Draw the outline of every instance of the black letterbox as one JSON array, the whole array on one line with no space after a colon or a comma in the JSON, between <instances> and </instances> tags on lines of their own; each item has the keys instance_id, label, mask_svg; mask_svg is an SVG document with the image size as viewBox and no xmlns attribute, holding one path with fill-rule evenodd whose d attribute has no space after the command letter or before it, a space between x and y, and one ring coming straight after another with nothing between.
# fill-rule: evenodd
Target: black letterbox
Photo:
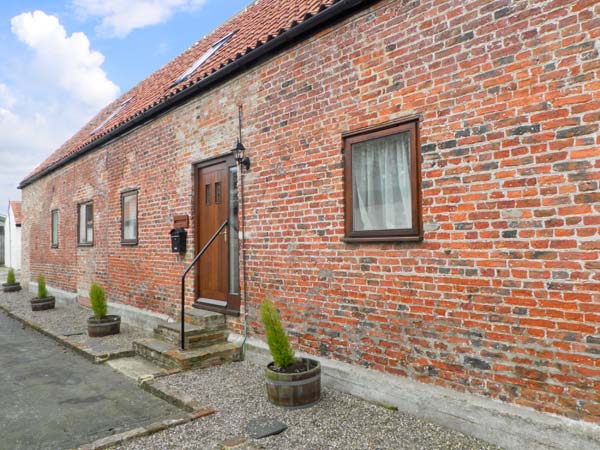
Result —
<instances>
[{"instance_id":1,"label":"black letterbox","mask_svg":"<svg viewBox=\"0 0 600 450\"><path fill-rule=\"evenodd\" d=\"M170 236L171 234L171 240L172 252L179 253L185 253L186 249L187 233L185 229L181 228L171 229Z\"/></svg>"}]
</instances>

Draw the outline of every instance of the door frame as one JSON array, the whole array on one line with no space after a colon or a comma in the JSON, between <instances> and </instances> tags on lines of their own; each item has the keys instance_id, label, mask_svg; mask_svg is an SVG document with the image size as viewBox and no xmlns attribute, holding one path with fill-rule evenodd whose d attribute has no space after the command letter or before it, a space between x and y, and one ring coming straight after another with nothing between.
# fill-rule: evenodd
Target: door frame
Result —
<instances>
[{"instance_id":1,"label":"door frame","mask_svg":"<svg viewBox=\"0 0 600 450\"><path fill-rule=\"evenodd\" d=\"M198 254L204 244L200 243L200 229L199 222L200 202L203 198L200 191L200 181L199 176L200 170L212 166L224 163L228 170L228 178L229 176L229 169L237 165L232 152L222 155L203 160L193 164L193 208L194 237L195 245L194 256ZM200 278L198 272L201 265L197 264L194 270L194 306L200 309L222 313L227 315L240 316L241 296L240 292L241 284L237 290L237 294L227 293L228 308L197 303L196 302L200 294ZM230 253L228 250L227 255L227 267L231 268ZM238 309L230 309L229 306L232 300ZM227 208L229 211L229 194L227 197ZM240 240L238 240L238 259L239 253ZM238 218L239 214L240 209L238 209ZM239 176L239 167L238 169L238 178ZM238 280L242 277L238 276Z\"/></svg>"}]
</instances>

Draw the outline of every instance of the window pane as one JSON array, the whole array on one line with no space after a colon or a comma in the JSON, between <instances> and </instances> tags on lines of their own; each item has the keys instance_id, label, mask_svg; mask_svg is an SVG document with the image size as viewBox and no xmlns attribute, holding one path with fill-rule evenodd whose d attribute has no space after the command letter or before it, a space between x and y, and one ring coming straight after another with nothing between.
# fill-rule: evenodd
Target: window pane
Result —
<instances>
[{"instance_id":1,"label":"window pane","mask_svg":"<svg viewBox=\"0 0 600 450\"><path fill-rule=\"evenodd\" d=\"M54 211L52 212L51 221L51 243L54 247L58 245L58 211Z\"/></svg>"},{"instance_id":2,"label":"window pane","mask_svg":"<svg viewBox=\"0 0 600 450\"><path fill-rule=\"evenodd\" d=\"M215 204L220 204L221 202L221 184L220 182L216 182L215 185Z\"/></svg>"},{"instance_id":3,"label":"window pane","mask_svg":"<svg viewBox=\"0 0 600 450\"><path fill-rule=\"evenodd\" d=\"M352 159L353 227L354 231L406 229L412 227L412 210L410 132L404 132L395 135L387 136L358 143L352 145Z\"/></svg>"},{"instance_id":4,"label":"window pane","mask_svg":"<svg viewBox=\"0 0 600 450\"><path fill-rule=\"evenodd\" d=\"M86 241L86 205L80 205L79 208L79 216L78 214L79 222L79 243L85 243Z\"/></svg>"},{"instance_id":5,"label":"window pane","mask_svg":"<svg viewBox=\"0 0 600 450\"><path fill-rule=\"evenodd\" d=\"M206 205L210 205L211 203L211 188L210 184L206 184L205 187L205 203Z\"/></svg>"},{"instance_id":6,"label":"window pane","mask_svg":"<svg viewBox=\"0 0 600 450\"><path fill-rule=\"evenodd\" d=\"M86 205L86 219L87 227L86 242L88 243L92 243L93 241L93 206L91 203Z\"/></svg>"},{"instance_id":7,"label":"window pane","mask_svg":"<svg viewBox=\"0 0 600 450\"><path fill-rule=\"evenodd\" d=\"M239 293L239 235L238 212L238 198L237 175L237 167L231 167L229 174L229 214L228 218L229 222L229 265L229 287L231 293Z\"/></svg>"},{"instance_id":8,"label":"window pane","mask_svg":"<svg viewBox=\"0 0 600 450\"><path fill-rule=\"evenodd\" d=\"M123 240L137 240L137 193L133 193L123 196Z\"/></svg>"}]
</instances>

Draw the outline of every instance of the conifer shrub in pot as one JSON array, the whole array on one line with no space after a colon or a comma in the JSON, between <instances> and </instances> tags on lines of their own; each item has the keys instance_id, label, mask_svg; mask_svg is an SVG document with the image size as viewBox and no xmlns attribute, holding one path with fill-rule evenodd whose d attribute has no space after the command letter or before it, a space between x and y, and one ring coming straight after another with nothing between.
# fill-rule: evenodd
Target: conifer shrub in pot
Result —
<instances>
[{"instance_id":1,"label":"conifer shrub in pot","mask_svg":"<svg viewBox=\"0 0 600 450\"><path fill-rule=\"evenodd\" d=\"M40 274L37 279L37 297L30 300L32 311L40 311L52 309L55 307L55 298L48 295L46 286L45 277Z\"/></svg>"},{"instance_id":2,"label":"conifer shrub in pot","mask_svg":"<svg viewBox=\"0 0 600 450\"><path fill-rule=\"evenodd\" d=\"M9 268L9 270L7 276L7 282L2 284L3 290L5 292L16 292L21 290L21 285L16 280L15 272L13 268Z\"/></svg>"},{"instance_id":3,"label":"conifer shrub in pot","mask_svg":"<svg viewBox=\"0 0 600 450\"><path fill-rule=\"evenodd\" d=\"M120 333L120 328L121 320L120 316L114 315L107 315L107 311L108 309L104 289L95 283L92 283L89 294L91 305L94 315L87 320L88 328L88 335L91 337L101 337Z\"/></svg>"},{"instance_id":4,"label":"conifer shrub in pot","mask_svg":"<svg viewBox=\"0 0 600 450\"><path fill-rule=\"evenodd\" d=\"M266 338L273 360L265 369L266 384L269 401L276 405L288 408L303 408L311 406L319 401L321 390L321 368L319 362L308 358L296 358L288 337L282 325L278 311L269 301L265 300L261 306L261 318L266 330Z\"/></svg>"}]
</instances>

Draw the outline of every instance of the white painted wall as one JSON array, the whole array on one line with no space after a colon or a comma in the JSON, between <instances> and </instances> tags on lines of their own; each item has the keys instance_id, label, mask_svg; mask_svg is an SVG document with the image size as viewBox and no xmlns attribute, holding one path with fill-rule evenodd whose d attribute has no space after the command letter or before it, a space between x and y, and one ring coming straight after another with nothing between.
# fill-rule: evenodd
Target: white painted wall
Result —
<instances>
[{"instance_id":1,"label":"white painted wall","mask_svg":"<svg viewBox=\"0 0 600 450\"><path fill-rule=\"evenodd\" d=\"M6 216L2 214L0 214L0 265L4 266L5 262L5 230Z\"/></svg>"},{"instance_id":2,"label":"white painted wall","mask_svg":"<svg viewBox=\"0 0 600 450\"><path fill-rule=\"evenodd\" d=\"M9 209L5 229L5 264L7 267L11 267L17 270L21 270L21 227L16 225L14 213L11 207Z\"/></svg>"}]
</instances>

